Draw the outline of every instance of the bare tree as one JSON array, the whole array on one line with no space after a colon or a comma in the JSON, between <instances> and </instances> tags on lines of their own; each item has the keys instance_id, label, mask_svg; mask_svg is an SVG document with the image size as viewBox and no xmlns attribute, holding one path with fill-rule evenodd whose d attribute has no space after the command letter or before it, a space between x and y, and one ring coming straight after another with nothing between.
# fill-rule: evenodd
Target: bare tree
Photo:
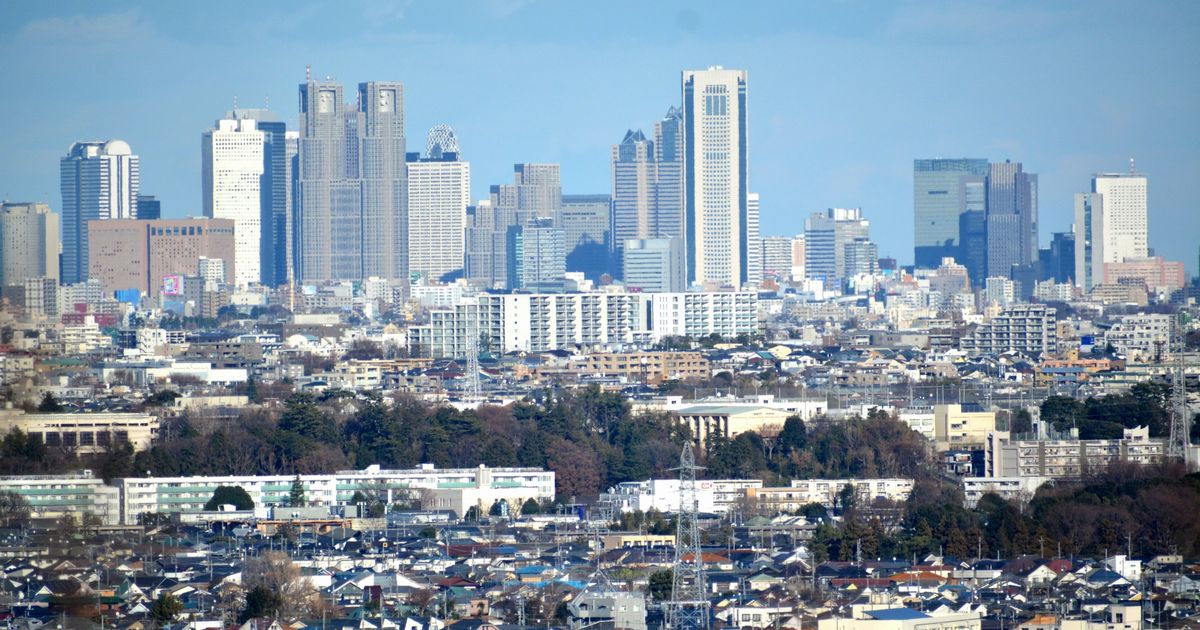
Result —
<instances>
[{"instance_id":1,"label":"bare tree","mask_svg":"<svg viewBox=\"0 0 1200 630\"><path fill-rule=\"evenodd\" d=\"M314 610L319 611L322 604L319 593L311 581L301 575L299 568L287 555L281 552L270 551L250 559L244 564L242 580L242 586L247 592L256 587L264 587L277 594L280 599L280 617L287 619L296 619L308 616Z\"/></svg>"}]
</instances>

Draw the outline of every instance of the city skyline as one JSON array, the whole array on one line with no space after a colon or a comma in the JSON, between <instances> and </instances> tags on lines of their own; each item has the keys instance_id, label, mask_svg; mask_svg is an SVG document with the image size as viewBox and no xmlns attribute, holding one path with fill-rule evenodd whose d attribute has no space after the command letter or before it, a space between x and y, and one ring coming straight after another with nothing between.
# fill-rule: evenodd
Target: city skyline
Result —
<instances>
[{"instance_id":1,"label":"city skyline","mask_svg":"<svg viewBox=\"0 0 1200 630\"><path fill-rule=\"evenodd\" d=\"M564 193L609 193L611 145L627 129L645 128L677 101L679 71L714 64L747 70L755 92L749 134L754 147L749 187L762 195L762 234L790 235L802 232L804 216L828 207L861 207L879 227L880 254L912 263L911 161L916 158L977 156L1021 163L1040 176L1040 244L1071 227L1074 193L1084 190L1093 173L1123 170L1131 156L1154 181L1149 199L1150 245L1160 255L1196 266L1196 184L1188 174L1200 165L1194 139L1200 124L1187 115L1200 79L1183 61L1200 53L1195 33L1200 13L1193 5L1165 3L1135 7L1117 4L1001 5L785 7L778 22L761 20L768 6L715 14L712 5L651 7L641 19L663 31L658 43L631 46L619 29L599 28L618 19L620 10L488 3L478 12L418 4L393 12L359 4L332 18L313 7L253 7L246 22L272 24L259 40L236 38L243 26L218 23L193 9L166 11L148 4L111 12L81 2L51 16L38 7L4 7L0 41L17 82L49 97L66 88L48 79L78 70L73 87L87 99L17 99L0 106L10 150L1 163L0 198L46 202L61 212L54 161L76 140L121 138L142 157L142 191L159 197L169 218L203 213L196 182L200 161L194 138L237 98L240 106L270 106L291 128L296 124L295 89L309 63L315 75L351 82L366 76L405 84L408 135L445 122L455 128L473 164L472 200L486 198L487 185L506 181L506 170L516 163L561 163ZM387 46L403 51L438 50L436 67L380 60L367 53ZM495 83L496 70L532 53L557 59ZM1011 61L976 78L970 64L953 53L967 48L978 58L1003 54ZM948 76L983 100L929 91L929 77ZM157 88L131 95L112 80L119 75L154 82ZM507 25L511 36L498 47L483 45L492 20ZM598 27L587 34L562 32L577 12ZM212 61L189 69L186 83L170 76L189 55ZM1093 87L1106 76L1121 76L1124 88L1118 92ZM244 72L225 73L225 60L254 60ZM565 71L568 66L595 68L586 79ZM995 86L1016 81L1024 89L1000 91ZM627 89L601 92L619 77ZM141 46L154 46L160 55L138 55ZM1086 43L1107 40L1103 50ZM482 88L493 98L476 98Z\"/></svg>"}]
</instances>

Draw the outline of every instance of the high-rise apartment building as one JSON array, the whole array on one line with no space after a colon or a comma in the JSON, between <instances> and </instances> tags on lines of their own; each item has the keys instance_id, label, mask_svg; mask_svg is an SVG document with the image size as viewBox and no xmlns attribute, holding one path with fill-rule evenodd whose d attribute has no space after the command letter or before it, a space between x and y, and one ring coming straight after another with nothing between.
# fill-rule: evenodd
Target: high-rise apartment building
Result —
<instances>
[{"instance_id":1,"label":"high-rise apartment building","mask_svg":"<svg viewBox=\"0 0 1200 630\"><path fill-rule=\"evenodd\" d=\"M446 278L463 271L467 207L470 203L470 163L462 160L455 133L448 125L438 125L429 131L425 155L410 153L408 157L408 272L434 280Z\"/></svg>"},{"instance_id":2,"label":"high-rise apartment building","mask_svg":"<svg viewBox=\"0 0 1200 630\"><path fill-rule=\"evenodd\" d=\"M624 244L623 273L624 283L628 289L644 292L680 292L686 289L686 267L683 244L677 237L670 239L630 239Z\"/></svg>"},{"instance_id":3,"label":"high-rise apartment building","mask_svg":"<svg viewBox=\"0 0 1200 630\"><path fill-rule=\"evenodd\" d=\"M763 253L760 226L760 195L756 193L748 193L747 198L746 227L747 275L745 282L755 286L761 283L763 278Z\"/></svg>"},{"instance_id":4,"label":"high-rise apartment building","mask_svg":"<svg viewBox=\"0 0 1200 630\"><path fill-rule=\"evenodd\" d=\"M89 261L88 234L88 222L95 220L136 218L139 181L139 157L133 154L128 144L120 140L111 140L106 142L76 142L70 148L67 155L60 160L60 186L63 199L62 210L62 283L73 284L86 280Z\"/></svg>"},{"instance_id":5,"label":"high-rise apartment building","mask_svg":"<svg viewBox=\"0 0 1200 630\"><path fill-rule=\"evenodd\" d=\"M762 260L762 276L774 278L790 278L792 263L792 238L781 236L769 236L761 238Z\"/></svg>"},{"instance_id":6,"label":"high-rise apartment building","mask_svg":"<svg viewBox=\"0 0 1200 630\"><path fill-rule=\"evenodd\" d=\"M262 281L262 251L264 220L271 221L269 208L264 211L265 202L269 202L269 191L264 190L266 159L266 134L258 129L256 119L247 117L234 117L232 113L216 122L214 128L203 132L201 159L203 213L205 217L232 220L235 226L235 266L238 274L232 279L234 284L242 287Z\"/></svg>"},{"instance_id":7,"label":"high-rise apartment building","mask_svg":"<svg viewBox=\"0 0 1200 630\"><path fill-rule=\"evenodd\" d=\"M610 253L613 248L610 233L612 198L606 194L583 194L579 195L563 195L557 224L563 230L566 256L566 271L583 272L587 278L596 281L602 274L614 272L610 267Z\"/></svg>"},{"instance_id":8,"label":"high-rise apartment building","mask_svg":"<svg viewBox=\"0 0 1200 630\"><path fill-rule=\"evenodd\" d=\"M937 269L944 257L960 257L960 215L969 211L985 212L986 196L984 186L989 170L987 159L939 159L914 159L913 182L914 206L914 249L915 263L918 268Z\"/></svg>"},{"instance_id":9,"label":"high-rise apartment building","mask_svg":"<svg viewBox=\"0 0 1200 630\"><path fill-rule=\"evenodd\" d=\"M46 203L20 203L0 202L0 286L21 286L26 278L47 278L57 281L59 277L59 256L61 248L59 215L51 210Z\"/></svg>"},{"instance_id":10,"label":"high-rise apartment building","mask_svg":"<svg viewBox=\"0 0 1200 630\"><path fill-rule=\"evenodd\" d=\"M342 86L336 82L309 80L300 86L300 107L301 121L298 150L296 246L297 276L303 282L321 282L335 280L359 280L373 276L396 280L407 276L407 206L405 137L403 130L403 89L400 83L369 82L359 84L356 110L346 110Z\"/></svg>"},{"instance_id":11,"label":"high-rise apartment building","mask_svg":"<svg viewBox=\"0 0 1200 630\"><path fill-rule=\"evenodd\" d=\"M91 258L89 277L99 280L105 293L128 289L135 289L154 297L164 285L164 279L174 276L193 276L197 274L201 258L223 260L226 278L236 277L236 264L235 219L188 218L184 219L134 220L99 220L88 223L89 241L95 255Z\"/></svg>"},{"instance_id":12,"label":"high-rise apartment building","mask_svg":"<svg viewBox=\"0 0 1200 630\"><path fill-rule=\"evenodd\" d=\"M1148 256L1148 235L1147 178L1143 173L1099 173L1092 178L1092 192L1103 197L1103 218L1102 233L1104 241L1103 254L1105 262L1120 262L1127 258L1143 258Z\"/></svg>"},{"instance_id":13,"label":"high-rise apartment building","mask_svg":"<svg viewBox=\"0 0 1200 630\"><path fill-rule=\"evenodd\" d=\"M709 285L740 287L750 281L748 201L747 74L744 70L728 70L718 66L703 70L684 70L682 77L685 161L684 172L684 188L686 235L689 281Z\"/></svg>"}]
</instances>

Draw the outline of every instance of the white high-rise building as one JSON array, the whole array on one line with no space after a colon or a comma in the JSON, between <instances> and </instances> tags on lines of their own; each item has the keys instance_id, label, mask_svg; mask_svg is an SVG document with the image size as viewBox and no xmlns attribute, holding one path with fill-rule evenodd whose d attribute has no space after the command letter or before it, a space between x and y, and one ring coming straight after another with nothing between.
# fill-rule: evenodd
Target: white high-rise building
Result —
<instances>
[{"instance_id":1,"label":"white high-rise building","mask_svg":"<svg viewBox=\"0 0 1200 630\"><path fill-rule=\"evenodd\" d=\"M262 194L266 134L258 129L255 119L226 119L217 120L215 128L204 132L202 139L202 191L204 216L210 218L234 220L235 254L233 282L242 287L261 281Z\"/></svg>"},{"instance_id":2,"label":"white high-rise building","mask_svg":"<svg viewBox=\"0 0 1200 630\"><path fill-rule=\"evenodd\" d=\"M1145 175L1131 172L1096 174L1092 180L1092 192L1103 196L1103 250L1104 262L1121 262L1127 258L1143 258L1148 256L1147 179Z\"/></svg>"},{"instance_id":3,"label":"white high-rise building","mask_svg":"<svg viewBox=\"0 0 1200 630\"><path fill-rule=\"evenodd\" d=\"M467 207L470 203L470 164L461 158L455 134L449 126L439 125L430 130L425 157L409 154L408 164L408 266L410 273L420 273L428 279L436 280L464 268L464 235Z\"/></svg>"},{"instance_id":4,"label":"white high-rise building","mask_svg":"<svg viewBox=\"0 0 1200 630\"><path fill-rule=\"evenodd\" d=\"M760 197L758 193L749 193L747 197L747 211L746 215L747 237L746 243L747 251L747 274L746 283L756 286L763 281L763 260L764 256L763 245L760 235Z\"/></svg>"},{"instance_id":5,"label":"white high-rise building","mask_svg":"<svg viewBox=\"0 0 1200 630\"><path fill-rule=\"evenodd\" d=\"M63 200L62 211L62 283L72 284L86 281L89 267L88 254L88 221L97 220L136 218L139 183L139 157L133 154L129 145L120 139L104 142L76 142L70 148L67 155L60 160L60 183Z\"/></svg>"},{"instance_id":6,"label":"white high-rise building","mask_svg":"<svg viewBox=\"0 0 1200 630\"><path fill-rule=\"evenodd\" d=\"M682 75L685 140L685 221L689 281L702 284L740 287L751 280L749 220L747 113L747 73L743 70L729 70L717 66L704 70L686 70Z\"/></svg>"}]
</instances>

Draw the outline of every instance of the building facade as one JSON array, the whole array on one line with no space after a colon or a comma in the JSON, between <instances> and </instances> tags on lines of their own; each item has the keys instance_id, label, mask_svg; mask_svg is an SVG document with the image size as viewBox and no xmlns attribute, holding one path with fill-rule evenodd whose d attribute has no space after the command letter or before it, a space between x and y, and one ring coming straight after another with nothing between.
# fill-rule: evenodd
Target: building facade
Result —
<instances>
[{"instance_id":1,"label":"building facade","mask_svg":"<svg viewBox=\"0 0 1200 630\"><path fill-rule=\"evenodd\" d=\"M59 255L61 250L60 231L60 216L43 203L19 203L1 202L0 207L0 286L20 286L28 278L40 278L59 279Z\"/></svg>"},{"instance_id":2,"label":"building facade","mask_svg":"<svg viewBox=\"0 0 1200 630\"><path fill-rule=\"evenodd\" d=\"M90 221L99 220L136 218L139 181L139 157L133 154L128 144L120 140L111 140L106 142L76 142L70 148L67 155L60 160L60 184L63 201L62 210L62 283L73 284L87 280L89 265L88 226Z\"/></svg>"},{"instance_id":3,"label":"building facade","mask_svg":"<svg viewBox=\"0 0 1200 630\"><path fill-rule=\"evenodd\" d=\"M636 239L625 241L623 249L623 278L627 289L651 293L656 292L683 292L686 288L686 266L683 242L677 238L670 239Z\"/></svg>"},{"instance_id":4,"label":"building facade","mask_svg":"<svg viewBox=\"0 0 1200 630\"><path fill-rule=\"evenodd\" d=\"M430 130L425 156L410 153L408 157L408 266L410 274L419 274L427 279L438 281L462 272L464 263L466 219L467 208L470 204L470 163L461 159L455 134L449 126L440 125Z\"/></svg>"},{"instance_id":5,"label":"building facade","mask_svg":"<svg viewBox=\"0 0 1200 630\"><path fill-rule=\"evenodd\" d=\"M99 280L105 293L123 289L136 289L150 296L157 295L167 277L199 276L200 258L223 260L225 278L236 277L236 251L235 222L231 219L164 219L149 221L128 219L91 222L88 227L92 250L96 255L92 257L89 272L90 277Z\"/></svg>"},{"instance_id":6,"label":"building facade","mask_svg":"<svg viewBox=\"0 0 1200 630\"><path fill-rule=\"evenodd\" d=\"M1055 315L1056 309L1039 304L1022 305L1018 304L1005 309L989 322L979 325L974 332L962 338L962 349L970 353L979 354L998 354L1011 351L1037 354L1042 353L1054 353L1058 351L1057 329Z\"/></svg>"},{"instance_id":7,"label":"building facade","mask_svg":"<svg viewBox=\"0 0 1200 630\"><path fill-rule=\"evenodd\" d=\"M944 257L958 258L960 254L960 215L969 211L985 212L986 208L984 187L989 167L986 159L914 159L913 177L914 241L916 268L937 268Z\"/></svg>"},{"instance_id":8,"label":"building facade","mask_svg":"<svg viewBox=\"0 0 1200 630\"><path fill-rule=\"evenodd\" d=\"M685 131L685 191L686 238L689 282L738 288L750 280L748 198L747 77L745 71L711 67L706 70L683 71L683 116Z\"/></svg>"},{"instance_id":9,"label":"building facade","mask_svg":"<svg viewBox=\"0 0 1200 630\"><path fill-rule=\"evenodd\" d=\"M203 213L204 217L233 220L235 228L235 261L236 275L227 279L232 283L243 287L262 281L262 245L264 234L264 218L271 219L269 190L265 190L267 161L266 133L258 129L256 120L248 117L235 118L232 112L216 122L214 128L203 133L201 158Z\"/></svg>"}]
</instances>

